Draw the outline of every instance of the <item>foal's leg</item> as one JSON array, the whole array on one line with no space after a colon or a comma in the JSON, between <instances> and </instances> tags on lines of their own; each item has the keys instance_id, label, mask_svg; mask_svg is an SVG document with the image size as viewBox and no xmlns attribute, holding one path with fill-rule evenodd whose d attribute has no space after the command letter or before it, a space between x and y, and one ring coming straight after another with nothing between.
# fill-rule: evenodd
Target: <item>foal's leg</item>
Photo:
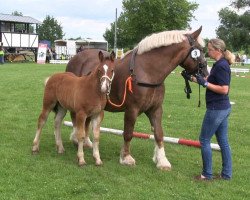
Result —
<instances>
[{"instance_id":1,"label":"foal's leg","mask_svg":"<svg viewBox=\"0 0 250 200\"><path fill-rule=\"evenodd\" d=\"M126 110L125 112L124 119L124 131L123 135L124 139L124 144L121 150L120 157L120 164L127 165L135 165L135 161L133 157L130 154L130 141L132 140L133 136L134 127L136 119L138 115L138 113L137 109L133 109L131 108L130 110Z\"/></svg>"},{"instance_id":2,"label":"foal's leg","mask_svg":"<svg viewBox=\"0 0 250 200\"><path fill-rule=\"evenodd\" d=\"M39 152L39 146L41 133L42 129L46 122L49 114L51 112L51 108L50 110L43 108L43 109L40 115L39 116L38 120L36 133L35 137L33 141L32 153L34 154Z\"/></svg>"},{"instance_id":3,"label":"foal's leg","mask_svg":"<svg viewBox=\"0 0 250 200\"><path fill-rule=\"evenodd\" d=\"M102 165L103 164L101 158L100 159L99 146L100 129L100 128L102 120L103 120L104 115L104 111L101 111L101 113L93 117L92 118L91 123L92 121L93 131L93 156L95 159L97 167L98 166Z\"/></svg>"},{"instance_id":4,"label":"foal's leg","mask_svg":"<svg viewBox=\"0 0 250 200\"><path fill-rule=\"evenodd\" d=\"M152 129L153 134L154 132L155 142L155 147L153 159L157 166L157 168L164 170L171 170L171 165L167 158L166 157L164 148L163 137L163 131L161 123L162 121L162 106L160 106L155 109L152 109L146 112L146 114L148 117L150 121Z\"/></svg>"},{"instance_id":5,"label":"foal's leg","mask_svg":"<svg viewBox=\"0 0 250 200\"><path fill-rule=\"evenodd\" d=\"M85 128L86 114L83 112L78 112L80 113L76 113L76 124L77 132L78 148L77 156L78 158L78 162L79 166L82 166L86 164L85 160L84 160L83 143L85 136Z\"/></svg>"},{"instance_id":6,"label":"foal's leg","mask_svg":"<svg viewBox=\"0 0 250 200\"><path fill-rule=\"evenodd\" d=\"M73 130L70 136L70 140L74 143L73 144L77 146L78 144L77 136L76 125L76 116L75 112L70 112L72 122L73 126Z\"/></svg>"},{"instance_id":7,"label":"foal's leg","mask_svg":"<svg viewBox=\"0 0 250 200\"><path fill-rule=\"evenodd\" d=\"M87 118L85 124L85 134L84 145L83 143L84 147L91 148L93 147L93 145L89 137L89 127L91 120L90 118Z\"/></svg>"},{"instance_id":8,"label":"foal's leg","mask_svg":"<svg viewBox=\"0 0 250 200\"><path fill-rule=\"evenodd\" d=\"M62 107L59 105L58 104L58 109L55 115L54 125L55 131L55 137L56 145L58 153L64 153L65 150L64 149L61 136L61 127L62 121L65 116L67 112L67 110Z\"/></svg>"},{"instance_id":9,"label":"foal's leg","mask_svg":"<svg viewBox=\"0 0 250 200\"><path fill-rule=\"evenodd\" d=\"M70 136L70 140L76 145L78 145L77 134L76 127L76 123L75 119L76 117L74 112L72 112L70 113L73 126L73 131ZM85 125L86 126L85 133L86 135L84 141L84 147L92 148L92 143L89 137L89 129L90 119L87 119Z\"/></svg>"}]
</instances>

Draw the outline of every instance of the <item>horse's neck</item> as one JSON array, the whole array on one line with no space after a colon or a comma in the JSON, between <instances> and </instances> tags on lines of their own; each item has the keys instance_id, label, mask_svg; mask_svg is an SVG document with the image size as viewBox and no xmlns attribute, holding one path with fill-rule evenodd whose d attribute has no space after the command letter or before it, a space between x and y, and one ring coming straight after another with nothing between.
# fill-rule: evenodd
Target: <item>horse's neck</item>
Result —
<instances>
[{"instance_id":1,"label":"horse's neck","mask_svg":"<svg viewBox=\"0 0 250 200\"><path fill-rule=\"evenodd\" d=\"M180 57L178 50L174 50L172 51L167 47L160 47L162 48L155 49L141 55L137 55L135 59L135 73L137 81L139 82L151 84L161 84L170 73L178 66Z\"/></svg>"},{"instance_id":2,"label":"horse's neck","mask_svg":"<svg viewBox=\"0 0 250 200\"><path fill-rule=\"evenodd\" d=\"M100 81L100 77L98 75L98 66L93 72L88 75L80 77L82 78L81 84L85 86L86 87L96 88L96 92L101 94Z\"/></svg>"}]
</instances>

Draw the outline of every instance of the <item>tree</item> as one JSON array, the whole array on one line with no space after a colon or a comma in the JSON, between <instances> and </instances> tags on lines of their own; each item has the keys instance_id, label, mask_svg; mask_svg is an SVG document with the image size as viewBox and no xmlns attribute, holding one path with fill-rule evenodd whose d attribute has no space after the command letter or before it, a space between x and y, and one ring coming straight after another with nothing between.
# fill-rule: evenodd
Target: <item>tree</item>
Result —
<instances>
[{"instance_id":1,"label":"tree","mask_svg":"<svg viewBox=\"0 0 250 200\"><path fill-rule=\"evenodd\" d=\"M250 1L248 0L237 0L233 1L231 5L236 8L239 9L244 8L248 6L250 6Z\"/></svg>"},{"instance_id":2,"label":"tree","mask_svg":"<svg viewBox=\"0 0 250 200\"><path fill-rule=\"evenodd\" d=\"M131 48L146 36L155 32L158 32L166 30L180 29L184 29L189 28L189 24L194 17L192 13L198 8L198 4L189 2L185 0L153 0L155 1L147 0L123 0L123 11L120 15L117 21L117 45L120 49L122 47L127 47ZM108 42L112 47L114 43L114 29L115 23L112 23L110 29L107 29L103 36Z\"/></svg>"},{"instance_id":3,"label":"tree","mask_svg":"<svg viewBox=\"0 0 250 200\"><path fill-rule=\"evenodd\" d=\"M38 26L37 32L39 35L39 39L42 40L47 40L51 41L52 47L53 45L55 40L63 38L64 34L62 30L62 26L59 24L57 20L52 17L48 15L47 15L42 24Z\"/></svg>"},{"instance_id":4,"label":"tree","mask_svg":"<svg viewBox=\"0 0 250 200\"><path fill-rule=\"evenodd\" d=\"M238 51L242 50L249 54L250 50L250 39L249 35L250 31L250 10L246 10L243 14L239 14L227 7L222 9L219 12L219 17L221 25L220 25L216 31L217 36L225 41L228 47L234 51ZM250 3L249 1L239 0L238 1L234 1L231 5L235 7L236 8L243 8L247 7Z\"/></svg>"},{"instance_id":5,"label":"tree","mask_svg":"<svg viewBox=\"0 0 250 200\"><path fill-rule=\"evenodd\" d=\"M23 16L22 12L15 11L11 13L13 14L11 15L18 16Z\"/></svg>"}]
</instances>

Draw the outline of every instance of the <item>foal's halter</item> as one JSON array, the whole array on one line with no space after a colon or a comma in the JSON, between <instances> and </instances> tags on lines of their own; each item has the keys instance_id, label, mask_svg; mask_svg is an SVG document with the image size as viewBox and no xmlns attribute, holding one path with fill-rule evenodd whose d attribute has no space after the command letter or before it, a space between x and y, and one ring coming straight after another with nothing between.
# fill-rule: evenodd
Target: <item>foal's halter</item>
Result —
<instances>
[{"instance_id":1,"label":"foal's halter","mask_svg":"<svg viewBox=\"0 0 250 200\"><path fill-rule=\"evenodd\" d=\"M113 80L115 72L114 74L114 70L111 79L109 76L105 75L104 75L100 78L100 82L102 82L103 79L107 79L109 84L108 85L108 91L106 93L108 96L110 94L111 88L111 84Z\"/></svg>"}]
</instances>

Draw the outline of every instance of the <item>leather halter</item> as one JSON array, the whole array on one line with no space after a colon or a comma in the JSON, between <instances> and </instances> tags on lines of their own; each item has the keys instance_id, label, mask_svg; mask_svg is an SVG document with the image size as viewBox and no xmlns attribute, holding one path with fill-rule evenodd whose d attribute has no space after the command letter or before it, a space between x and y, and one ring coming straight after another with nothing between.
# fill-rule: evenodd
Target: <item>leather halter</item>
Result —
<instances>
[{"instance_id":1,"label":"leather halter","mask_svg":"<svg viewBox=\"0 0 250 200\"><path fill-rule=\"evenodd\" d=\"M186 94L188 99L190 99L190 93L192 93L192 91L189 83L189 79L186 77L190 76L190 72L189 74L186 70L183 70L181 74L183 77L185 81L185 86L184 91ZM183 65L186 60L190 55L193 50L195 49L194 46L195 41L190 35L186 35L188 39L189 43L191 46L191 47L188 53L184 59L180 64L181 65ZM203 68L204 67L202 63L199 61L197 64L198 70L198 74L200 74L201 68ZM199 87L199 98L198 107L200 107L200 84ZM193 57L192 59L194 59Z\"/></svg>"}]
</instances>

